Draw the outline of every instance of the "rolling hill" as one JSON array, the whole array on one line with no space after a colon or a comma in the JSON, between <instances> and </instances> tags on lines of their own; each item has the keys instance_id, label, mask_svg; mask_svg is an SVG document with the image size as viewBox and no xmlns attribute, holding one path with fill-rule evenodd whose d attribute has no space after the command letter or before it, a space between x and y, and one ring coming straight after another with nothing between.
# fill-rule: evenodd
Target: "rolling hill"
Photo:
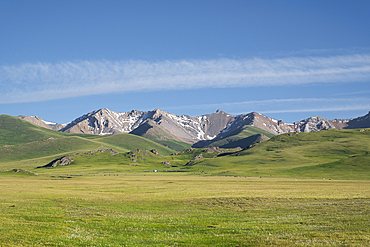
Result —
<instances>
[{"instance_id":1,"label":"rolling hill","mask_svg":"<svg viewBox=\"0 0 370 247\"><path fill-rule=\"evenodd\" d=\"M0 118L0 166L9 169L27 169L35 172L36 167L45 165L58 157L63 157L67 155L74 155L75 162L70 166L37 170L42 173L50 169L56 169L60 173L66 172L87 173L100 171L145 172L156 170L160 172L183 172L183 174L194 174L228 176L251 176L296 177L336 179L370 179L369 159L370 147L370 129L332 129L306 133L291 132L275 136L253 126L244 126L231 131L229 136L208 144L206 148L188 148L182 151L178 152L142 137L125 133L106 136L58 132L36 126L15 117L3 115ZM237 144L246 144L249 138L256 138L243 150L223 149L217 146L228 148ZM111 155L103 150L112 149L119 155ZM268 140L258 143L263 138ZM149 126L145 131L151 131Z\"/></svg>"},{"instance_id":2,"label":"rolling hill","mask_svg":"<svg viewBox=\"0 0 370 247\"><path fill-rule=\"evenodd\" d=\"M370 179L370 165L369 161L370 145L370 129L338 130L333 129L307 133L289 133L276 136L265 142L258 144L251 148L226 156L220 157L216 159L207 159L201 161L196 165L205 167L209 166L214 167L214 171L218 170L217 174L235 174L253 176L277 176L319 178L331 178Z\"/></svg>"},{"instance_id":3,"label":"rolling hill","mask_svg":"<svg viewBox=\"0 0 370 247\"><path fill-rule=\"evenodd\" d=\"M36 126L18 118L5 115L0 115L0 163L12 161L16 161L32 159L51 156L52 157L69 153L80 152L98 149L113 148L119 151L127 152L133 149L143 147L149 149L155 149L166 155L174 152L174 150L165 147L159 144L141 137L129 134L122 134L106 136L79 134L73 134L61 132L57 132L52 130Z\"/></svg>"},{"instance_id":4,"label":"rolling hill","mask_svg":"<svg viewBox=\"0 0 370 247\"><path fill-rule=\"evenodd\" d=\"M207 176L237 176L272 177L316 178L327 179L370 179L370 129L362 129L358 130L328 130L310 133L289 133L276 136L267 141L255 145L243 150L229 149L222 149L217 147L203 148L191 148L167 156L157 155L145 149L139 149L116 155L112 155L107 152L97 153L93 156L89 154L78 155L74 158L76 162L69 166L56 168L55 172L62 173L84 173L89 172L124 173L142 173L154 171L163 172L179 172L183 174L195 174Z\"/></svg>"},{"instance_id":5,"label":"rolling hill","mask_svg":"<svg viewBox=\"0 0 370 247\"><path fill-rule=\"evenodd\" d=\"M207 141L199 142L192 147L212 147L229 148L233 148L238 147L245 148L255 143L267 140L273 137L275 135L256 127L248 125L245 125L241 127L229 132L225 137L217 137L211 141Z\"/></svg>"}]
</instances>

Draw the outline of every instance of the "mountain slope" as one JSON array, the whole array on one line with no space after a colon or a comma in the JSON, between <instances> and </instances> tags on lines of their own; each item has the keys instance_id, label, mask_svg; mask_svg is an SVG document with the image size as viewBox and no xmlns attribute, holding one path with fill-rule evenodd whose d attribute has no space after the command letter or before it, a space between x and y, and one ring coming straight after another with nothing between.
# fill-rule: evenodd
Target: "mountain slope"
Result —
<instances>
[{"instance_id":1,"label":"mountain slope","mask_svg":"<svg viewBox=\"0 0 370 247\"><path fill-rule=\"evenodd\" d=\"M343 128L349 129L364 128L370 128L370 110L369 113L364 116L349 120L346 122L347 126Z\"/></svg>"},{"instance_id":2,"label":"mountain slope","mask_svg":"<svg viewBox=\"0 0 370 247\"><path fill-rule=\"evenodd\" d=\"M193 117L185 115L180 116L157 109L145 112L133 110L129 112L118 113L105 108L91 112L80 117L71 122L59 131L61 132L90 134L101 135L108 135L122 133L129 133L141 136L179 151L192 145L195 147L202 147L219 145L224 146L227 142L227 147L236 147L236 145L243 147L250 145L252 140L259 141L279 134L293 132L312 132L329 129L349 129L370 127L370 113L365 116L354 119L347 120L339 119L330 120L320 117L311 117L292 124L283 123L283 121L270 118L262 114L254 112L246 114L236 115L231 115L219 110L214 113ZM36 117L22 117L26 120L45 127L45 122ZM261 133L252 133L245 131L241 135L239 130L244 130L244 126L248 126L258 128ZM257 138L248 138L255 134L260 134L264 135Z\"/></svg>"},{"instance_id":3,"label":"mountain slope","mask_svg":"<svg viewBox=\"0 0 370 247\"><path fill-rule=\"evenodd\" d=\"M245 125L254 126L263 130L268 133L277 134L293 131L293 125L284 123L270 118L258 113L253 113L234 116L218 110L214 113L196 117L192 117L184 115L180 116L156 109L148 112L134 111L122 113L113 112L107 109L101 109L87 114L74 120L62 129L60 131L72 133L83 133L105 135L121 133L131 133L137 135L143 136L149 139L179 150L184 147L189 147L183 143L193 144L202 141L217 139L221 139L228 136L239 128Z\"/></svg>"},{"instance_id":4,"label":"mountain slope","mask_svg":"<svg viewBox=\"0 0 370 247\"><path fill-rule=\"evenodd\" d=\"M5 115L0 115L0 162L16 161L52 156L61 155L67 153L87 151L96 149L113 148L119 151L128 151L132 149L144 147L148 149L155 149L166 155L174 152L174 150L165 147L159 144L141 137L129 134L125 134L110 136L105 136L78 134L73 134L54 131L31 124L18 118Z\"/></svg>"},{"instance_id":5,"label":"mountain slope","mask_svg":"<svg viewBox=\"0 0 370 247\"><path fill-rule=\"evenodd\" d=\"M36 126L17 118L2 115L0 119L0 139L3 143L0 147L0 169L10 168L25 169L35 171L36 167L43 166L56 159L68 155L76 155L75 159L79 165L65 168L61 167L57 169L58 173L77 174L88 174L96 172L146 172L156 170L163 172L185 172L189 174L220 175L298 177L337 179L370 179L370 129L358 129L340 130L332 129L315 132L303 133L287 133L272 137L271 139L239 152L212 147L205 149L195 149L191 148L175 153L170 149L141 137L126 133L101 136L97 135L73 134L57 132ZM239 132L224 138L227 142L218 144L226 147L231 143L241 141L245 142L252 138L254 143L263 137L262 130L253 126L244 126L237 129ZM121 155L116 156L110 153L100 154L108 149L113 149Z\"/></svg>"},{"instance_id":6,"label":"mountain slope","mask_svg":"<svg viewBox=\"0 0 370 247\"><path fill-rule=\"evenodd\" d=\"M99 138L99 142L103 143L106 145L113 145L117 147L123 148L127 150L140 149L152 150L153 149L157 150L160 154L167 155L174 153L174 150L147 139L142 137L130 134L124 133L119 134L106 136Z\"/></svg>"},{"instance_id":7,"label":"mountain slope","mask_svg":"<svg viewBox=\"0 0 370 247\"><path fill-rule=\"evenodd\" d=\"M14 145L23 144L35 141L41 141L52 137L55 138L64 136L66 134L54 131L34 125L26 121L24 121L18 118L6 115L0 115L0 145Z\"/></svg>"},{"instance_id":8,"label":"mountain slope","mask_svg":"<svg viewBox=\"0 0 370 247\"><path fill-rule=\"evenodd\" d=\"M41 118L37 116L27 116L21 115L17 117L23 120L27 121L35 125L39 126L53 130L57 131L65 127L65 124L54 123L45 121Z\"/></svg>"},{"instance_id":9,"label":"mountain slope","mask_svg":"<svg viewBox=\"0 0 370 247\"><path fill-rule=\"evenodd\" d=\"M370 179L370 163L367 162L370 151L370 129L366 129L338 130L332 129L322 131L306 133L289 133L276 136L267 141L256 145L252 148L239 152L235 154L217 158L199 161L198 167L210 166L219 168L219 175L223 174L227 175L231 170L233 174L243 174L251 176L278 176L322 178L331 178ZM228 173L223 167L228 167Z\"/></svg>"},{"instance_id":10,"label":"mountain slope","mask_svg":"<svg viewBox=\"0 0 370 247\"><path fill-rule=\"evenodd\" d=\"M306 133L291 133L278 135L264 142L242 151L228 150L217 148L197 149L191 148L168 156L154 155L155 153L139 149L117 155L106 154L82 155L75 158L78 166L58 167L58 173L67 173L72 172L76 174L94 172L120 172L143 173L156 170L160 172L183 172L183 174L194 174L227 176L229 175L236 176L283 177L334 179L370 179L370 129L364 130L329 130ZM103 137L108 138L115 136Z\"/></svg>"},{"instance_id":11,"label":"mountain slope","mask_svg":"<svg viewBox=\"0 0 370 247\"><path fill-rule=\"evenodd\" d=\"M229 131L228 135L224 137L219 136L212 140L208 141L199 142L192 147L212 147L231 148L238 147L245 148L257 142L269 139L275 135L256 127L248 125L244 125L232 131Z\"/></svg>"},{"instance_id":12,"label":"mountain slope","mask_svg":"<svg viewBox=\"0 0 370 247\"><path fill-rule=\"evenodd\" d=\"M74 120L59 131L70 133L79 133L90 134L105 135L123 133L127 133L139 126L140 123L146 119L146 112L137 111L133 111L122 113L118 113L110 110L106 109L100 109L84 115Z\"/></svg>"},{"instance_id":13,"label":"mountain slope","mask_svg":"<svg viewBox=\"0 0 370 247\"><path fill-rule=\"evenodd\" d=\"M169 132L164 128L155 122L151 120L146 120L146 121L134 130L129 133L131 134L138 135L161 144L177 151L180 151L191 147L191 145L187 143L182 139L175 136Z\"/></svg>"}]
</instances>

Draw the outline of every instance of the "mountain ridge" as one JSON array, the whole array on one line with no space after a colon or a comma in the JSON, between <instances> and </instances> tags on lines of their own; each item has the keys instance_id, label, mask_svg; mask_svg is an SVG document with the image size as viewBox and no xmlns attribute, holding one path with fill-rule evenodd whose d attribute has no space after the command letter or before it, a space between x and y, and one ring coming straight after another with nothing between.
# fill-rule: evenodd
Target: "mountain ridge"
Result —
<instances>
[{"instance_id":1,"label":"mountain ridge","mask_svg":"<svg viewBox=\"0 0 370 247\"><path fill-rule=\"evenodd\" d=\"M178 115L161 110L157 108L152 111L142 111L134 110L120 113L103 108L83 115L65 125L53 124L59 127L58 131L70 133L78 133L102 135L108 135L122 133L129 133L145 137L163 144L164 140L172 142L192 144L197 147L204 147L220 140L235 135L231 133L239 133L238 129L243 129L244 126L250 126L255 127L265 132L275 135L292 132L312 132L329 129L349 129L370 127L370 111L367 115L353 119L337 119L329 120L319 116L307 118L297 122L292 123L285 123L281 120L274 119L257 112L253 112L245 114L234 115L218 110L214 113L193 117L186 115ZM34 117L18 116L21 118L39 126L53 128L40 118Z\"/></svg>"}]
</instances>

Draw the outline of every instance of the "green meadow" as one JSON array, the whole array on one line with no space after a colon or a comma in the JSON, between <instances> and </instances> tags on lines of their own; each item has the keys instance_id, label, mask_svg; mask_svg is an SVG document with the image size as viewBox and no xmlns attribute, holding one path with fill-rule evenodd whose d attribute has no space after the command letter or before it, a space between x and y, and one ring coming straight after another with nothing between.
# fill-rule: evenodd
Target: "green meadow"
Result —
<instances>
[{"instance_id":1,"label":"green meadow","mask_svg":"<svg viewBox=\"0 0 370 247\"><path fill-rule=\"evenodd\" d=\"M0 241L2 246L250 246L370 246L370 130L329 130L312 133L292 133L275 136L248 149L212 149L188 148L179 152L142 137L126 134L103 136L61 133L41 128L19 119L2 115L0 119ZM68 154L74 161L66 166L46 167L50 162ZM117 152L103 151L110 148Z\"/></svg>"},{"instance_id":2,"label":"green meadow","mask_svg":"<svg viewBox=\"0 0 370 247\"><path fill-rule=\"evenodd\" d=\"M1 189L0 194L1 246L142 246L146 245L165 246L248 246L252 245L295 246L346 246L368 246L370 242L369 216L370 212L370 181L352 180L326 180L279 178L188 176L173 174L158 174L150 173L142 175L112 174L100 174L80 176L50 175L33 175L9 173L0 177Z\"/></svg>"}]
</instances>

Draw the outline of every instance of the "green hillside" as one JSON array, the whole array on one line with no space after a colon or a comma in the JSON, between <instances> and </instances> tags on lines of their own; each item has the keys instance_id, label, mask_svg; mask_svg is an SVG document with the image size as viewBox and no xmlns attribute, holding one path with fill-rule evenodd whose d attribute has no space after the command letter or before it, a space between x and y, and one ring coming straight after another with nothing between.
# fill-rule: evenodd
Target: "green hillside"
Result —
<instances>
[{"instance_id":1,"label":"green hillside","mask_svg":"<svg viewBox=\"0 0 370 247\"><path fill-rule=\"evenodd\" d=\"M244 148L248 147L248 146L261 141L266 140L273 137L274 135L270 133L256 127L252 126L243 126L243 127L232 132L226 137L220 140L214 141L204 147L211 147L232 148L239 147Z\"/></svg>"},{"instance_id":2,"label":"green hillside","mask_svg":"<svg viewBox=\"0 0 370 247\"><path fill-rule=\"evenodd\" d=\"M50 166L56 161L49 160L50 164L45 164L37 170L37 173L48 173L51 171L58 174L75 174L106 173L110 174L115 173L129 173L134 174L151 172L156 171L162 173L164 172L169 173L173 172L185 174L199 174L198 168L192 168L196 162L188 162L200 155L206 159L215 158L219 153L232 152L236 150L218 149L219 151L204 149L189 149L166 156L149 150L140 148L132 150L129 152L114 153L109 150L104 150L74 154L70 158L74 160L70 164L62 166L59 162L58 165L54 167Z\"/></svg>"},{"instance_id":3,"label":"green hillside","mask_svg":"<svg viewBox=\"0 0 370 247\"><path fill-rule=\"evenodd\" d=\"M326 174L330 175L334 177L343 177L345 171L347 177L355 178L360 179L370 179L369 173L370 163L370 152L366 152L365 154L361 155L355 155L334 162L326 163L314 166L309 166L294 168L286 171L287 174L291 173L297 176L298 175L302 177L314 177L318 174Z\"/></svg>"},{"instance_id":4,"label":"green hillside","mask_svg":"<svg viewBox=\"0 0 370 247\"><path fill-rule=\"evenodd\" d=\"M28 142L41 141L52 137L56 138L57 137L65 136L64 133L54 131L44 128L36 126L28 122L15 117L10 116L6 115L0 115L0 146L5 145L16 145L30 143Z\"/></svg>"},{"instance_id":5,"label":"green hillside","mask_svg":"<svg viewBox=\"0 0 370 247\"><path fill-rule=\"evenodd\" d=\"M156 169L161 170L166 167L161 162L165 161L165 156L157 155L148 150L142 149L136 149L129 152L121 152L113 155L107 151L79 153L78 155L70 156L74 160L70 165L51 167L42 167L36 170L37 172L42 173L49 172L52 170L53 173L81 174L100 173L108 173L135 172L150 172Z\"/></svg>"},{"instance_id":6,"label":"green hillside","mask_svg":"<svg viewBox=\"0 0 370 247\"><path fill-rule=\"evenodd\" d=\"M205 167L209 166L213 166L213 173L226 175L233 174L251 176L270 176L324 178L340 178L363 179L370 179L370 164L368 161L368 153L370 150L370 130L363 131L356 129L354 130L326 130L317 132L305 133L292 133L279 135L274 137L268 141L258 144L254 147L228 156L220 157L216 159L206 159L197 163L197 166L201 166Z\"/></svg>"},{"instance_id":7,"label":"green hillside","mask_svg":"<svg viewBox=\"0 0 370 247\"><path fill-rule=\"evenodd\" d=\"M56 158L54 157L92 150L101 149L112 148L118 151L127 152L130 150L143 147L149 150L154 149L165 155L173 153L175 151L159 144L138 136L127 134L121 134L109 136L104 136L81 134L72 134L54 131L33 125L26 121L13 117L5 115L0 115L0 163L26 160L47 157Z\"/></svg>"},{"instance_id":8,"label":"green hillside","mask_svg":"<svg viewBox=\"0 0 370 247\"><path fill-rule=\"evenodd\" d=\"M25 169L42 173L53 171L59 174L81 174L101 172L105 173L120 172L140 173L156 170L160 172L180 172L186 174L230 176L285 177L295 177L335 179L370 179L370 129L336 130L329 130L307 133L289 133L280 135L241 151L223 149L212 147L206 149L190 148L177 153L173 150L145 138L130 134L120 134L104 136L60 133L32 125L22 120L7 116L1 116L0 141L0 168L9 170L14 169ZM248 126L229 138L221 145L226 148L229 143L245 142L249 138L254 138L253 143L263 137L264 133L258 133L259 129ZM74 162L67 166L44 169L36 169L37 166L43 166L55 159L67 155L73 155ZM120 153L116 155L112 155L106 152L95 152L86 155L87 151L112 149ZM149 151L155 148L159 153ZM133 154L130 150L136 150Z\"/></svg>"},{"instance_id":9,"label":"green hillside","mask_svg":"<svg viewBox=\"0 0 370 247\"><path fill-rule=\"evenodd\" d=\"M40 141L36 141L24 144L14 145L7 145L0 147L0 162L10 161L14 161L37 158L47 156L55 155L59 154L63 154L67 152L73 152L94 149L102 145L82 138L72 136L70 137L61 137L53 139L49 139Z\"/></svg>"},{"instance_id":10,"label":"green hillside","mask_svg":"<svg viewBox=\"0 0 370 247\"><path fill-rule=\"evenodd\" d=\"M140 149L138 148L150 150L154 149L158 150L158 152L164 155L168 155L174 153L174 150L166 147L157 143L142 137L130 134L128 134L122 133L124 134L118 134L106 136L100 138L99 141L105 143L105 144L109 144L123 148L127 150Z\"/></svg>"},{"instance_id":11,"label":"green hillside","mask_svg":"<svg viewBox=\"0 0 370 247\"><path fill-rule=\"evenodd\" d=\"M253 147L246 150L240 151L215 148L202 149L196 148L188 149L169 156L163 156L150 154L149 158L143 150L137 152L134 163L130 154L125 153L115 156L106 154L102 155L76 157L76 162L70 167L59 167L57 172L68 171L78 173L83 168L86 173L89 166L94 172L100 170L107 171L138 173L156 170L160 172L182 172L182 174L189 174L227 176L287 177L306 178L345 179L370 179L370 130L365 131L355 130L327 130L313 133L290 133L277 136L267 141L257 144Z\"/></svg>"}]
</instances>

